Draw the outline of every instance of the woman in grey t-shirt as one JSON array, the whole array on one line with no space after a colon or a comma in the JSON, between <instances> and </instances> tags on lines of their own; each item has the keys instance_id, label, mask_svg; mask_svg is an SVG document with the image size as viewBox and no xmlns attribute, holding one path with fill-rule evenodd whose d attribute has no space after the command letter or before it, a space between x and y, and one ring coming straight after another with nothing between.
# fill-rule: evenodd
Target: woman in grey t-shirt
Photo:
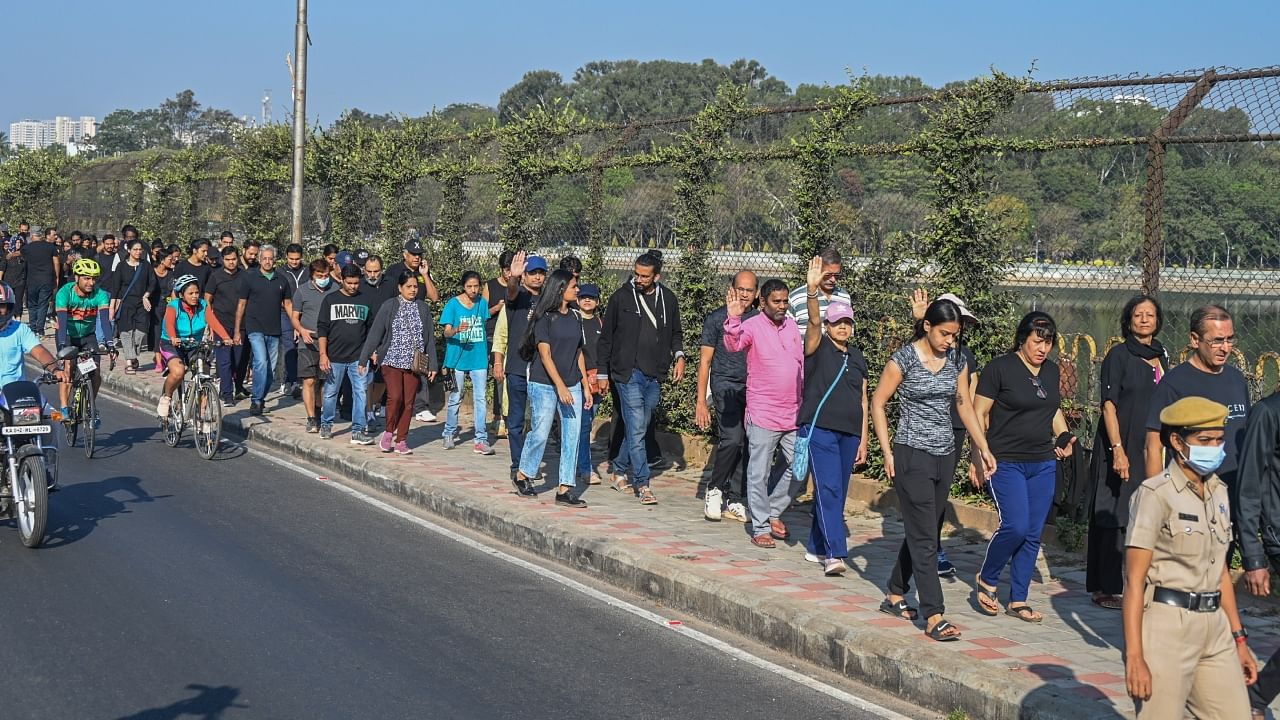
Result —
<instances>
[{"instance_id":1,"label":"woman in grey t-shirt","mask_svg":"<svg viewBox=\"0 0 1280 720\"><path fill-rule=\"evenodd\" d=\"M955 302L939 299L930 304L916 328L915 339L894 353L883 372L871 404L874 426L881 448L886 450L884 460L885 472L895 486L906 532L880 611L913 622L919 613L904 600L913 574L916 578L921 609L926 619L926 635L937 641L958 641L962 633L944 619L943 592L936 572L937 528L955 475L956 451L951 419L953 401L989 476L996 466L973 410L963 361L955 351L961 331L962 314ZM896 434L890 439L886 406L896 392L900 400L900 417Z\"/></svg>"}]
</instances>

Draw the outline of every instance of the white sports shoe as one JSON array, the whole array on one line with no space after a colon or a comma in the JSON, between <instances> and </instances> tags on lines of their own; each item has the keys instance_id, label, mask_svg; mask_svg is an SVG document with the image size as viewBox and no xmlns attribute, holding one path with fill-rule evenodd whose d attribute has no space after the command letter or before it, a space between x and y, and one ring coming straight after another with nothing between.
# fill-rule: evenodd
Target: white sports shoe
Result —
<instances>
[{"instance_id":1,"label":"white sports shoe","mask_svg":"<svg viewBox=\"0 0 1280 720\"><path fill-rule=\"evenodd\" d=\"M744 505L740 502L729 503L722 513L722 517L728 519L744 523L749 521L748 513Z\"/></svg>"},{"instance_id":2,"label":"white sports shoe","mask_svg":"<svg viewBox=\"0 0 1280 720\"><path fill-rule=\"evenodd\" d=\"M437 420L437 416L429 410L424 410L414 415L415 419L421 422L434 422Z\"/></svg>"},{"instance_id":3,"label":"white sports shoe","mask_svg":"<svg viewBox=\"0 0 1280 720\"><path fill-rule=\"evenodd\" d=\"M167 418L170 412L171 398L163 395L158 402L156 411L159 418Z\"/></svg>"},{"instance_id":4,"label":"white sports shoe","mask_svg":"<svg viewBox=\"0 0 1280 720\"><path fill-rule=\"evenodd\" d=\"M704 517L710 521L720 521L722 516L722 492L717 489L706 489L705 496Z\"/></svg>"},{"instance_id":5,"label":"white sports shoe","mask_svg":"<svg viewBox=\"0 0 1280 720\"><path fill-rule=\"evenodd\" d=\"M805 561L818 564L825 564L828 558L824 555L817 555L806 552L804 556Z\"/></svg>"}]
</instances>

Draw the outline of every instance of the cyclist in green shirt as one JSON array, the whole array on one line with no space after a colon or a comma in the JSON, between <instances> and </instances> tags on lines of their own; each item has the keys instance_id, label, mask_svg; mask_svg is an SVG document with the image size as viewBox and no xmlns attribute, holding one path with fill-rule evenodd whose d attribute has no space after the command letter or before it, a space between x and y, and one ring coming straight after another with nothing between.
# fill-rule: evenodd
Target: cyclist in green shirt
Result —
<instances>
[{"instance_id":1,"label":"cyclist in green shirt","mask_svg":"<svg viewBox=\"0 0 1280 720\"><path fill-rule=\"evenodd\" d=\"M72 346L80 350L92 350L96 362L100 353L106 351L108 343L113 337L109 312L110 299L107 293L96 285L101 274L101 267L95 260L82 258L75 262L72 269L74 280L60 288L55 297L55 310L57 318L57 344L59 349ZM60 399L64 416L70 417L69 400L70 396L73 359L65 362L65 376L60 386ZM99 391L101 383L100 373L93 373L92 385L95 395Z\"/></svg>"}]
</instances>

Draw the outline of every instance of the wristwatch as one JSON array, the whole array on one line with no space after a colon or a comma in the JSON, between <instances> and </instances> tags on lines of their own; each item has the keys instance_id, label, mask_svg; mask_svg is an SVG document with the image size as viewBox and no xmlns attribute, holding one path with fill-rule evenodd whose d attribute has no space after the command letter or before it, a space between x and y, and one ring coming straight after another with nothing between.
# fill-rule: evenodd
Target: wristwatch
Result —
<instances>
[{"instance_id":1,"label":"wristwatch","mask_svg":"<svg viewBox=\"0 0 1280 720\"><path fill-rule=\"evenodd\" d=\"M1248 631L1243 626L1240 630L1231 632L1231 636L1238 642L1241 642L1247 639L1248 635Z\"/></svg>"}]
</instances>

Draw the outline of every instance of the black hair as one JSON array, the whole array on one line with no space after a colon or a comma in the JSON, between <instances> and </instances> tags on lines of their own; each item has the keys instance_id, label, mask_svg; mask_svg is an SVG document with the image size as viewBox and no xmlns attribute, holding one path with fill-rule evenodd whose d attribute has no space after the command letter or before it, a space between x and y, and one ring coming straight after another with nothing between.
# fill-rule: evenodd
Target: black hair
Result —
<instances>
[{"instance_id":1,"label":"black hair","mask_svg":"<svg viewBox=\"0 0 1280 720\"><path fill-rule=\"evenodd\" d=\"M821 261L823 265L842 265L842 257L838 249L834 247L829 247L821 252L820 255Z\"/></svg>"},{"instance_id":2,"label":"black hair","mask_svg":"<svg viewBox=\"0 0 1280 720\"><path fill-rule=\"evenodd\" d=\"M262 244L259 240L253 239L249 239L244 242L245 249L250 247L261 248Z\"/></svg>"},{"instance_id":3,"label":"black hair","mask_svg":"<svg viewBox=\"0 0 1280 720\"><path fill-rule=\"evenodd\" d=\"M144 246L143 245L142 239L134 238L128 242L125 249L132 250L135 246L140 247ZM68 238L68 242L70 241Z\"/></svg>"},{"instance_id":4,"label":"black hair","mask_svg":"<svg viewBox=\"0 0 1280 720\"><path fill-rule=\"evenodd\" d=\"M174 254L181 254L182 250L177 244L170 244L164 248L164 253L163 251L162 257L168 257Z\"/></svg>"},{"instance_id":5,"label":"black hair","mask_svg":"<svg viewBox=\"0 0 1280 720\"><path fill-rule=\"evenodd\" d=\"M234 234L229 230L223 230L220 235L220 239L229 238L234 239Z\"/></svg>"},{"instance_id":6,"label":"black hair","mask_svg":"<svg viewBox=\"0 0 1280 720\"><path fill-rule=\"evenodd\" d=\"M1052 317L1046 313L1039 311L1032 311L1024 316L1019 322L1016 330L1013 351L1018 351L1033 333L1039 338L1053 342L1057 337L1057 331L1056 324Z\"/></svg>"},{"instance_id":7,"label":"black hair","mask_svg":"<svg viewBox=\"0 0 1280 720\"><path fill-rule=\"evenodd\" d=\"M323 246L321 252L322 256L328 257L330 254L335 255L339 252L339 248L334 244L330 243Z\"/></svg>"},{"instance_id":8,"label":"black hair","mask_svg":"<svg viewBox=\"0 0 1280 720\"><path fill-rule=\"evenodd\" d=\"M401 287L411 281L416 283L417 275L418 274L405 268L398 276L396 283L397 287Z\"/></svg>"},{"instance_id":9,"label":"black hair","mask_svg":"<svg viewBox=\"0 0 1280 720\"><path fill-rule=\"evenodd\" d=\"M573 255L566 255L559 261L559 269L568 271L576 275L581 273L583 265L580 259Z\"/></svg>"},{"instance_id":10,"label":"black hair","mask_svg":"<svg viewBox=\"0 0 1280 720\"><path fill-rule=\"evenodd\" d=\"M780 291L789 292L789 288L783 280L775 278L771 278L764 283L760 290L760 298L762 301L775 292Z\"/></svg>"},{"instance_id":11,"label":"black hair","mask_svg":"<svg viewBox=\"0 0 1280 720\"><path fill-rule=\"evenodd\" d=\"M365 260L365 267L370 262L376 261L380 266L384 265L382 258L376 254L372 254Z\"/></svg>"},{"instance_id":12,"label":"black hair","mask_svg":"<svg viewBox=\"0 0 1280 720\"><path fill-rule=\"evenodd\" d=\"M79 230L74 230L69 234L68 239L74 239L79 236L83 241L84 237L84 233Z\"/></svg>"},{"instance_id":13,"label":"black hair","mask_svg":"<svg viewBox=\"0 0 1280 720\"><path fill-rule=\"evenodd\" d=\"M121 235L127 235L131 232L135 235L140 236L140 234L136 227L130 224L127 224L121 227Z\"/></svg>"},{"instance_id":14,"label":"black hair","mask_svg":"<svg viewBox=\"0 0 1280 720\"><path fill-rule=\"evenodd\" d=\"M300 255L304 254L304 249L302 245L298 243L289 243L285 248L285 253L296 253Z\"/></svg>"},{"instance_id":15,"label":"black hair","mask_svg":"<svg viewBox=\"0 0 1280 720\"><path fill-rule=\"evenodd\" d=\"M914 339L920 339L926 335L925 324L934 326L947 322L956 322L963 330L963 316L958 305L951 300L943 299L938 299L930 303L925 312L924 317L914 323Z\"/></svg>"},{"instance_id":16,"label":"black hair","mask_svg":"<svg viewBox=\"0 0 1280 720\"><path fill-rule=\"evenodd\" d=\"M520 357L527 362L532 362L536 351L536 343L534 338L536 324L545 315L558 312L565 292L569 286L575 279L571 272L562 269L558 269L549 274L536 303L530 315L519 349Z\"/></svg>"},{"instance_id":17,"label":"black hair","mask_svg":"<svg viewBox=\"0 0 1280 720\"><path fill-rule=\"evenodd\" d=\"M360 267L352 263L350 263L345 265L341 268L340 275L343 279L352 278L363 278L363 272Z\"/></svg>"},{"instance_id":18,"label":"black hair","mask_svg":"<svg viewBox=\"0 0 1280 720\"><path fill-rule=\"evenodd\" d=\"M210 240L203 238L192 240L189 246L190 252L192 255L202 247L210 247L212 244Z\"/></svg>"},{"instance_id":19,"label":"black hair","mask_svg":"<svg viewBox=\"0 0 1280 720\"><path fill-rule=\"evenodd\" d=\"M322 258L311 261L308 267L309 272L313 274L318 273L328 274L330 269L327 261Z\"/></svg>"},{"instance_id":20,"label":"black hair","mask_svg":"<svg viewBox=\"0 0 1280 720\"><path fill-rule=\"evenodd\" d=\"M1220 305L1215 304L1211 304L1196 309L1192 314L1190 320L1190 331L1202 337L1205 333L1206 323L1210 321L1226 321L1232 319L1232 315L1227 309Z\"/></svg>"},{"instance_id":21,"label":"black hair","mask_svg":"<svg viewBox=\"0 0 1280 720\"><path fill-rule=\"evenodd\" d=\"M221 249L220 254L222 257L233 256L239 257L239 251L234 245L230 245L225 247Z\"/></svg>"},{"instance_id":22,"label":"black hair","mask_svg":"<svg viewBox=\"0 0 1280 720\"><path fill-rule=\"evenodd\" d=\"M499 255L498 262L500 270L505 270L509 269L515 254L515 252L509 250L505 250Z\"/></svg>"},{"instance_id":23,"label":"black hair","mask_svg":"<svg viewBox=\"0 0 1280 720\"><path fill-rule=\"evenodd\" d=\"M106 233L102 238L102 241L111 240L112 240L116 239L114 234L110 233Z\"/></svg>"},{"instance_id":24,"label":"black hair","mask_svg":"<svg viewBox=\"0 0 1280 720\"><path fill-rule=\"evenodd\" d=\"M1121 336L1126 339L1132 335L1132 316L1138 306L1149 301L1155 308L1156 320L1155 334L1159 333L1163 326L1163 315L1161 305L1154 297L1144 294L1139 294L1130 299L1123 308L1120 319Z\"/></svg>"},{"instance_id":25,"label":"black hair","mask_svg":"<svg viewBox=\"0 0 1280 720\"><path fill-rule=\"evenodd\" d=\"M481 275L477 272L473 270L463 271L461 276L460 283L461 286L465 286L470 279L474 279L482 285L483 285L483 281Z\"/></svg>"},{"instance_id":26,"label":"black hair","mask_svg":"<svg viewBox=\"0 0 1280 720\"><path fill-rule=\"evenodd\" d=\"M663 263L661 255L657 251L649 250L637 257L634 264L640 266L653 268L656 275L661 272Z\"/></svg>"}]
</instances>

